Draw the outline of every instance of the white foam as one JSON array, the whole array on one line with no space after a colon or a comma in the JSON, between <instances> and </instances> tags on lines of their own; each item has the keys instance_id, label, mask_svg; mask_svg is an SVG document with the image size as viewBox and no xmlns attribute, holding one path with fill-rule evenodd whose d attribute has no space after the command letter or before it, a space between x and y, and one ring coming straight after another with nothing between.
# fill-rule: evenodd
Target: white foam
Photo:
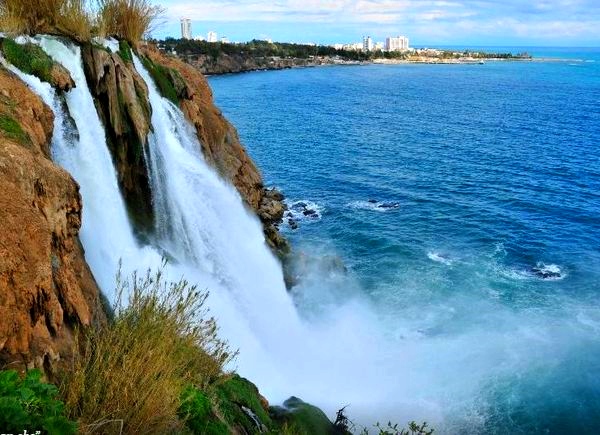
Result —
<instances>
[{"instance_id":1,"label":"white foam","mask_svg":"<svg viewBox=\"0 0 600 435\"><path fill-rule=\"evenodd\" d=\"M396 210L400 207L400 204L397 202L375 201L377 202L369 201L354 201L347 204L348 207L361 210L367 210L379 212L386 212Z\"/></svg>"},{"instance_id":2,"label":"white foam","mask_svg":"<svg viewBox=\"0 0 600 435\"><path fill-rule=\"evenodd\" d=\"M93 41L98 44L106 48L112 52L113 53L115 53L119 51L119 41L111 37L107 38L102 38L96 37Z\"/></svg>"},{"instance_id":3,"label":"white foam","mask_svg":"<svg viewBox=\"0 0 600 435\"><path fill-rule=\"evenodd\" d=\"M289 218L297 222L315 222L322 219L322 214L325 210L324 206L309 200L286 200L284 201L288 208L284 214L284 221L285 223Z\"/></svg>"},{"instance_id":4,"label":"white foam","mask_svg":"<svg viewBox=\"0 0 600 435\"><path fill-rule=\"evenodd\" d=\"M435 251L430 251L427 253L427 257L431 260L435 262L444 264L445 265L450 266L455 262L445 254L440 253Z\"/></svg>"}]
</instances>

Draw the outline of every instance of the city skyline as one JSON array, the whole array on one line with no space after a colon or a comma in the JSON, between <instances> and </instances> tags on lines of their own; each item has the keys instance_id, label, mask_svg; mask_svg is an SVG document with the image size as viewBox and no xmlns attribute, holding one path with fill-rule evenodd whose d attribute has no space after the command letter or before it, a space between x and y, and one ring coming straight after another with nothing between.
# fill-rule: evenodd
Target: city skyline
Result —
<instances>
[{"instance_id":1,"label":"city skyline","mask_svg":"<svg viewBox=\"0 0 600 435\"><path fill-rule=\"evenodd\" d=\"M191 19L197 34L205 34L210 30L214 30L234 41L247 41L253 39L271 39L275 41L310 42L321 44L350 43L361 39L363 35L371 35L374 40L384 40L388 35L408 34L414 46L439 45L488 45L503 46L510 45L533 46L600 46L600 3L588 0L535 0L524 5L519 1L431 0L368 0L353 2L344 0L316 1L283 0L274 4L263 0L242 1L214 0L199 4L186 0L164 0L160 2L166 8L165 23L153 33L156 37L179 36L179 20L184 16Z\"/></svg>"}]
</instances>

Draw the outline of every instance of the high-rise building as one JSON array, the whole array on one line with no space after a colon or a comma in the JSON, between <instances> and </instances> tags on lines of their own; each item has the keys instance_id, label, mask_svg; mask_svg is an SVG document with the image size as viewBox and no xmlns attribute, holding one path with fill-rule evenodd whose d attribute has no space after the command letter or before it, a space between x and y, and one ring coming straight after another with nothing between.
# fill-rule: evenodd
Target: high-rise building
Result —
<instances>
[{"instance_id":1,"label":"high-rise building","mask_svg":"<svg viewBox=\"0 0 600 435\"><path fill-rule=\"evenodd\" d=\"M191 20L186 18L182 18L181 21L181 33L182 39L192 39Z\"/></svg>"},{"instance_id":2,"label":"high-rise building","mask_svg":"<svg viewBox=\"0 0 600 435\"><path fill-rule=\"evenodd\" d=\"M409 50L409 39L404 36L398 36L396 37L390 37L386 38L385 49L388 51L404 51Z\"/></svg>"},{"instance_id":3,"label":"high-rise building","mask_svg":"<svg viewBox=\"0 0 600 435\"><path fill-rule=\"evenodd\" d=\"M212 31L209 31L207 34L207 42L214 43L215 43L218 41L218 37L216 32Z\"/></svg>"},{"instance_id":4,"label":"high-rise building","mask_svg":"<svg viewBox=\"0 0 600 435\"><path fill-rule=\"evenodd\" d=\"M363 39L363 51L372 51L373 49L373 42L371 37L369 36L364 36Z\"/></svg>"}]
</instances>

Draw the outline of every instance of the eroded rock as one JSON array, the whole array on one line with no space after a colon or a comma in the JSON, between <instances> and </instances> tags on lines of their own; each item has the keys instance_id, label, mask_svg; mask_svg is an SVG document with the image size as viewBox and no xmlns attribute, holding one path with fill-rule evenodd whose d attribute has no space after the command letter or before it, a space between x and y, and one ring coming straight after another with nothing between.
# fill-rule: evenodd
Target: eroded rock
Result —
<instances>
[{"instance_id":1,"label":"eroded rock","mask_svg":"<svg viewBox=\"0 0 600 435\"><path fill-rule=\"evenodd\" d=\"M2 93L0 100L0 117L14 119L26 136L22 139L0 128L0 283L0 364L14 368L38 367L50 375L60 361L64 361L73 350L75 329L105 322L105 317L101 306L99 290L85 261L83 250L78 238L82 206L78 185L68 173L51 162L48 157L49 145L52 134L53 116L51 110L16 77L0 68L0 86Z\"/></svg>"}]
</instances>

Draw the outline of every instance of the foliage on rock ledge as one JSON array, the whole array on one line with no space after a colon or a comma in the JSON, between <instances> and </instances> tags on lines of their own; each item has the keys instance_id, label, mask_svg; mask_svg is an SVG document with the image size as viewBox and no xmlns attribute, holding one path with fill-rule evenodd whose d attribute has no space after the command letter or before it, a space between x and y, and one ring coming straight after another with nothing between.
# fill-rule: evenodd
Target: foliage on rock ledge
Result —
<instances>
[{"instance_id":1,"label":"foliage on rock ledge","mask_svg":"<svg viewBox=\"0 0 600 435\"><path fill-rule=\"evenodd\" d=\"M0 430L6 432L23 433L24 428L32 434L37 430L42 430L51 435L64 435L75 434L78 426L64 416L64 405L58 398L58 390L54 385L41 382L41 372L37 370L29 371L22 379L15 370L0 371Z\"/></svg>"}]
</instances>

